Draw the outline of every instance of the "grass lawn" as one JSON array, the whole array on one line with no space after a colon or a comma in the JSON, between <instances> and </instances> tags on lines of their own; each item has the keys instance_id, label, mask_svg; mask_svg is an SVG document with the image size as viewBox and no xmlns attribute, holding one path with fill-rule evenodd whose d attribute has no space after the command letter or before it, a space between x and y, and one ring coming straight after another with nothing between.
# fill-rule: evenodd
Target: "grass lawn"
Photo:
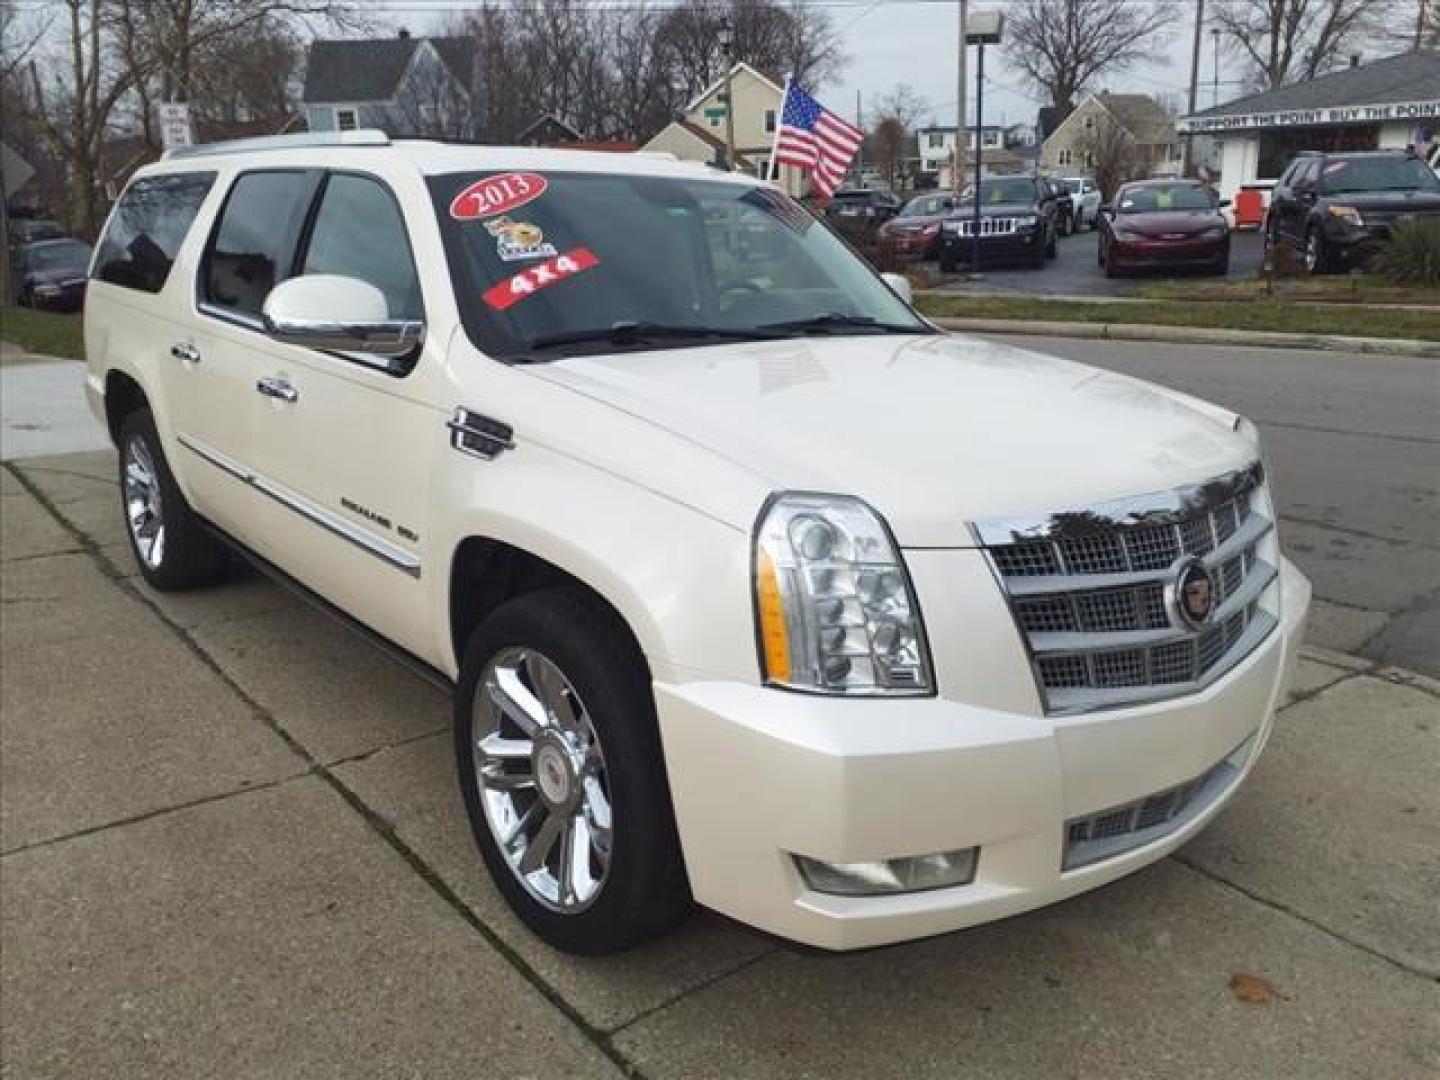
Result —
<instances>
[{"instance_id":1,"label":"grass lawn","mask_svg":"<svg viewBox=\"0 0 1440 1080\"><path fill-rule=\"evenodd\" d=\"M56 313L16 307L0 308L0 339L18 346L27 351L60 358L83 359L81 316L77 313Z\"/></svg>"},{"instance_id":2,"label":"grass lawn","mask_svg":"<svg viewBox=\"0 0 1440 1080\"><path fill-rule=\"evenodd\" d=\"M942 317L1098 323L1164 325L1325 335L1431 340L1440 340L1440 308L1430 311L1364 306L1327 306L1256 299L1246 303L1161 300L1114 302L1069 302L1037 297L1013 297L924 296L917 298L919 309L929 316Z\"/></svg>"},{"instance_id":3,"label":"grass lawn","mask_svg":"<svg viewBox=\"0 0 1440 1080\"><path fill-rule=\"evenodd\" d=\"M1266 302L1276 300L1335 303L1427 305L1440 306L1440 288L1396 285L1377 277L1360 275L1351 277L1339 276L1314 278L1296 277L1275 277L1269 292L1265 282L1258 277L1241 280L1207 281L1165 281L1140 286L1137 295L1149 299L1163 300L1174 299L1222 301L1255 301Z\"/></svg>"}]
</instances>

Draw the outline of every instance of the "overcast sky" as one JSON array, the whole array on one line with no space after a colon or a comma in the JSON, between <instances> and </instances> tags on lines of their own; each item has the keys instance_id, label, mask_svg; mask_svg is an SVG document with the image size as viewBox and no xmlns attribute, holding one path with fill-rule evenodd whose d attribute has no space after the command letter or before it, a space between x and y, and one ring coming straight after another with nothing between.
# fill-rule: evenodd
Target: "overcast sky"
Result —
<instances>
[{"instance_id":1,"label":"overcast sky","mask_svg":"<svg viewBox=\"0 0 1440 1080\"><path fill-rule=\"evenodd\" d=\"M850 62L841 82L823 92L824 104L854 118L856 90L860 92L866 108L898 82L907 82L931 104L937 124L955 123L957 8L940 3L901 3L885 0L867 12L865 6L828 8L843 37ZM1158 47L1155 61L1107 77L1102 88L1120 92L1178 93L1177 104L1183 108L1187 96L1193 26L1193 9L1175 3L1176 26L1167 44ZM1033 122L1039 101L999 48L986 48L985 122ZM1211 35L1207 31L1202 46L1200 108L1209 107L1212 98L1213 56ZM1222 50L1220 98L1223 102L1236 95ZM971 124L974 119L974 49L972 45L967 80Z\"/></svg>"}]
</instances>

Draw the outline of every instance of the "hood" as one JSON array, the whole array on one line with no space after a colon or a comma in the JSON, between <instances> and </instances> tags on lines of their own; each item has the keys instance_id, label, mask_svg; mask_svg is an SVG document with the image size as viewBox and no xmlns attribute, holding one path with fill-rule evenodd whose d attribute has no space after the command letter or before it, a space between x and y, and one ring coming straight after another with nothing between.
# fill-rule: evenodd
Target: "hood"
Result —
<instances>
[{"instance_id":1,"label":"hood","mask_svg":"<svg viewBox=\"0 0 1440 1080\"><path fill-rule=\"evenodd\" d=\"M1194 483L1250 463L1248 447L1231 430L1234 414L1124 376L964 336L866 336L862 335L569 359L523 369L537 377L613 406L740 465L774 488L858 495L884 515L902 545L913 547L971 546L966 521L1063 509Z\"/></svg>"},{"instance_id":2,"label":"hood","mask_svg":"<svg viewBox=\"0 0 1440 1080\"><path fill-rule=\"evenodd\" d=\"M980 212L982 217L1010 217L1037 213L1037 206L1032 202L1013 202L1011 203L986 203L981 205ZM956 210L947 215L950 219L971 219L974 215L974 201L958 204Z\"/></svg>"},{"instance_id":3,"label":"hood","mask_svg":"<svg viewBox=\"0 0 1440 1080\"><path fill-rule=\"evenodd\" d=\"M1369 211L1387 216L1411 213L1440 213L1440 192L1432 191L1411 190L1404 191L1344 192L1324 195L1325 200L1330 204L1353 206L1363 213Z\"/></svg>"},{"instance_id":4,"label":"hood","mask_svg":"<svg viewBox=\"0 0 1440 1080\"><path fill-rule=\"evenodd\" d=\"M1149 236L1172 235L1194 235L1226 224L1223 218L1212 210L1182 210L1178 211L1163 211L1121 214L1116 220L1116 228L1140 233Z\"/></svg>"}]
</instances>

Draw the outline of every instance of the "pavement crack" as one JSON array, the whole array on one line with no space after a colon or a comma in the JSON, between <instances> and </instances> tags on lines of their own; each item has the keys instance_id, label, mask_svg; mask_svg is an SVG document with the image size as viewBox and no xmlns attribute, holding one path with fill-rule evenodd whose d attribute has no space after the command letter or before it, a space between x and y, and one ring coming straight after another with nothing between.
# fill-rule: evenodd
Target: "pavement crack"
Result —
<instances>
[{"instance_id":1,"label":"pavement crack","mask_svg":"<svg viewBox=\"0 0 1440 1080\"><path fill-rule=\"evenodd\" d=\"M113 584L150 610L207 669L307 766L307 773L323 780L415 874L582 1035L600 1053L631 1080L645 1080L643 1072L611 1043L605 1032L591 1024L544 976L474 912L446 881L396 832L396 828L286 729L269 710L249 694L191 634L125 576L92 538L79 529L36 484L10 461L2 464L73 538Z\"/></svg>"},{"instance_id":2,"label":"pavement crack","mask_svg":"<svg viewBox=\"0 0 1440 1080\"><path fill-rule=\"evenodd\" d=\"M52 846L163 817L194 808L282 786L309 777L313 773L307 769L283 777L250 784L234 789L203 796L61 834L21 844L0 852L1 859Z\"/></svg>"},{"instance_id":3,"label":"pavement crack","mask_svg":"<svg viewBox=\"0 0 1440 1080\"><path fill-rule=\"evenodd\" d=\"M1277 715L1328 693L1337 687L1355 679L1374 675L1380 666L1378 662L1373 662L1368 666L1360 670L1348 671L1333 681L1312 690L1302 691L1292 691L1292 698L1277 710Z\"/></svg>"},{"instance_id":4,"label":"pavement crack","mask_svg":"<svg viewBox=\"0 0 1440 1080\"><path fill-rule=\"evenodd\" d=\"M758 953L722 971L713 974L656 1004L643 1010L623 1023L609 1030L607 1038L612 1041L619 1035L650 1017L695 994L703 991L747 970L761 962L785 951L780 944L773 944Z\"/></svg>"},{"instance_id":5,"label":"pavement crack","mask_svg":"<svg viewBox=\"0 0 1440 1080\"><path fill-rule=\"evenodd\" d=\"M1440 445L1440 440L1426 436L1401 434L1355 429L1339 429L1321 425L1289 421L1279 421L1252 415L1251 419L1258 425L1277 428L1307 431L1324 434L1369 438L1380 440L1426 445Z\"/></svg>"},{"instance_id":6,"label":"pavement crack","mask_svg":"<svg viewBox=\"0 0 1440 1080\"><path fill-rule=\"evenodd\" d=\"M1384 535L1320 520L1312 519L1290 514L1283 513L1278 516L1282 522L1326 530L1357 538L1370 540L1390 546L1403 547L1411 546L1434 551L1440 551L1440 544L1416 539L1403 539Z\"/></svg>"},{"instance_id":7,"label":"pavement crack","mask_svg":"<svg viewBox=\"0 0 1440 1080\"><path fill-rule=\"evenodd\" d=\"M1431 982L1440 983L1440 970L1431 970L1391 956L1364 942L1337 931L1314 918L1288 905L1265 896L1254 890L1224 877L1216 872L1195 862L1182 851L1170 855L1172 860L1217 884L1269 909L1310 926L1335 941L1360 951L1402 972Z\"/></svg>"}]
</instances>

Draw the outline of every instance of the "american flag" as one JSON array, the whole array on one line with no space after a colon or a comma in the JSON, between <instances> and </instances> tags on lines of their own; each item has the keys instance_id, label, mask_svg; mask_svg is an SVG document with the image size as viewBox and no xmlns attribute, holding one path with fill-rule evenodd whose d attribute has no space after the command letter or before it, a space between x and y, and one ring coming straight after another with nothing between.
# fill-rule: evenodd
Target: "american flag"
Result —
<instances>
[{"instance_id":1,"label":"american flag","mask_svg":"<svg viewBox=\"0 0 1440 1080\"><path fill-rule=\"evenodd\" d=\"M838 188L860 146L863 137L861 130L827 110L794 82L788 85L776 138L776 161L811 171L815 188L827 199Z\"/></svg>"}]
</instances>

